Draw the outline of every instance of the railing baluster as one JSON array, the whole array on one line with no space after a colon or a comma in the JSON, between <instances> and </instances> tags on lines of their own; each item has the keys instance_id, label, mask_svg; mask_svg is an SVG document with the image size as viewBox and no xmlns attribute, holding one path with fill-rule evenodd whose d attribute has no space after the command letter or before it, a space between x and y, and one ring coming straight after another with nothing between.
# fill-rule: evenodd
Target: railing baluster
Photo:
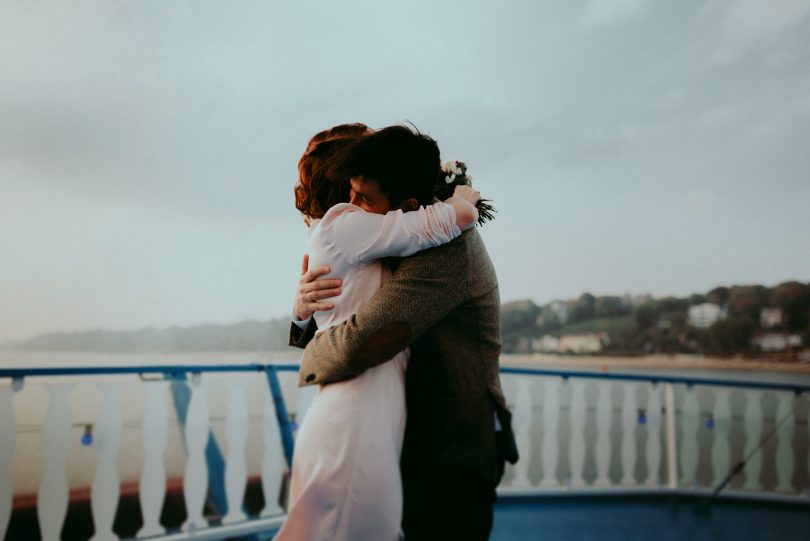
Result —
<instances>
[{"instance_id":1,"label":"railing baluster","mask_svg":"<svg viewBox=\"0 0 810 541\"><path fill-rule=\"evenodd\" d=\"M166 532L159 522L165 496L166 486L166 475L163 455L166 445L168 429L168 417L166 399L166 392L170 383L166 381L144 381L147 394L146 404L142 426L142 436L145 459L140 479L140 488L139 495L143 524L137 535L141 537L154 536Z\"/></svg>"},{"instance_id":2,"label":"railing baluster","mask_svg":"<svg viewBox=\"0 0 810 541\"><path fill-rule=\"evenodd\" d=\"M778 399L778 407L775 422L783 421L777 431L778 442L776 456L776 466L778 482L776 490L783 492L795 492L792 483L792 477L794 470L794 457L792 439L795 428L795 419L792 411L795 395L792 393L781 392L777 393Z\"/></svg>"},{"instance_id":3,"label":"railing baluster","mask_svg":"<svg viewBox=\"0 0 810 541\"><path fill-rule=\"evenodd\" d=\"M514 467L515 476L512 482L513 486L528 486L530 482L528 475L532 454L530 433L531 429L533 409L532 392L532 385L533 381L527 378L517 380L516 402L514 419L516 440L521 457Z\"/></svg>"},{"instance_id":4,"label":"railing baluster","mask_svg":"<svg viewBox=\"0 0 810 541\"><path fill-rule=\"evenodd\" d=\"M612 419L612 406L610 392L612 387L608 381L600 381L597 385L598 389L597 406L597 436L595 454L597 466L597 477L594 484L599 485L610 485L611 481L609 475L609 471L611 456L611 448L610 431Z\"/></svg>"},{"instance_id":5,"label":"railing baluster","mask_svg":"<svg viewBox=\"0 0 810 541\"><path fill-rule=\"evenodd\" d=\"M775 448L775 464L767 469L766 489L783 501L807 499L795 492L807 489L807 479L794 480L798 460L806 460L793 448L804 442L802 434L805 409L796 414L798 392L806 393L809 386L610 373L604 374L516 368L504 370L504 382L514 398L514 423L522 460L509 469L515 496L585 485L584 473L596 470L595 486L646 484L653 491L665 488L662 473L664 429L666 433L666 485L678 492L678 460L682 468L680 477L684 490L709 481L715 487L728 472L731 461L731 407L739 404L731 389L745 389L745 456L756 449L767 428L769 453L755 452L746 465L745 490L761 490L762 456L769 460ZM222 365L212 369L205 366L166 370L151 367L145 372L163 374L181 384L186 393L175 399L188 453L183 488L188 518L182 529L192 532L210 526L202 513L207 509L223 516L204 537L266 533L284 520L280 497L284 470L293 448L292 430L276 372L291 371L289 366L243 365L236 369ZM261 468L265 505L260 520L247 520L243 501L248 477L246 449L249 427L247 382L231 380L225 429L228 463L216 465L211 457L218 454L218 445L212 434L209 407L209 373L266 371L270 390L263 406L264 447ZM45 385L49 397L41 434L44 464L37 511L43 540L58 539L64 526L69 497L66 461L79 431L71 425L69 406L72 385ZM94 430L96 462L90 501L95 525L95 541L117 539L112 529L121 493L117 465L123 434L119 395L122 383L98 383L103 396ZM143 426L144 467L140 479L140 501L144 525L138 537L156 537L166 533L159 522L166 495L166 470L163 457L167 442L168 414L165 397L169 382L147 380ZM0 370L0 377L14 379L13 387L0 387L0 536L5 534L11 520L13 493L9 471L15 454L17 423L29 424L20 411L15 411L13 395L23 377L137 374L146 367L85 367L78 371L12 369ZM766 427L762 407L763 388L775 393L777 407L771 424L770 408ZM570 402L568 442L560 442L561 402ZM569 478L558 479L562 444L568 443ZM674 408L673 385L686 385L679 411ZM299 423L304 417L313 387L299 399ZM586 429L595 428L595 450L586 449ZM707 391L715 394L710 413L700 408ZM636 479L641 452L645 454L646 479ZM594 423L587 418L591 394L595 394L596 416ZM643 424L646 446L640 445L638 430ZM182 374L197 373L187 387ZM533 456L533 444L539 444L540 456ZM680 430L675 431L676 414L680 416ZM621 439L620 454L612 445ZM621 438L612 430L621 427ZM592 393L589 381L597 381ZM542 415L535 426L534 414ZM536 403L542 393L542 407ZM542 441L532 437L540 432ZM570 391L560 392L564 384Z\"/></svg>"},{"instance_id":6,"label":"railing baluster","mask_svg":"<svg viewBox=\"0 0 810 541\"><path fill-rule=\"evenodd\" d=\"M681 467L681 485L688 487L694 486L696 482L695 478L698 465L699 453L698 440L700 425L699 405L698 401L697 392L694 387L688 386L685 390L685 394L683 403L681 416L682 438L680 451Z\"/></svg>"},{"instance_id":7,"label":"railing baluster","mask_svg":"<svg viewBox=\"0 0 810 541\"><path fill-rule=\"evenodd\" d=\"M9 467L14 455L16 444L16 427L15 412L13 406L13 388L2 386L0 390L0 539L4 539L11 515L13 489L9 474Z\"/></svg>"},{"instance_id":8,"label":"railing baluster","mask_svg":"<svg viewBox=\"0 0 810 541\"><path fill-rule=\"evenodd\" d=\"M188 517L183 526L183 530L190 531L209 525L203 515L208 483L208 473L205 452L210 426L207 386L198 373L194 375L190 385L192 393L187 415L185 431L188 456L184 479L184 495Z\"/></svg>"},{"instance_id":9,"label":"railing baluster","mask_svg":"<svg viewBox=\"0 0 810 541\"><path fill-rule=\"evenodd\" d=\"M667 464L667 487L672 490L677 489L679 484L677 446L676 415L674 385L670 382L663 384L664 390L665 433Z\"/></svg>"},{"instance_id":10,"label":"railing baluster","mask_svg":"<svg viewBox=\"0 0 810 541\"><path fill-rule=\"evenodd\" d=\"M745 439L744 451L746 456L750 453L759 445L763 430L762 392L755 390L749 390L746 394L746 403L744 415ZM762 463L762 452L760 451L753 454L746 463L745 470L745 474L746 480L744 486L745 490L761 490L760 478Z\"/></svg>"},{"instance_id":11,"label":"railing baluster","mask_svg":"<svg viewBox=\"0 0 810 541\"><path fill-rule=\"evenodd\" d=\"M227 514L223 519L223 524L229 524L246 520L247 517L242 508L247 480L247 466L245 452L245 447L248 430L248 418L246 392L246 384L241 381L235 381L231 383L229 403L226 418L227 460L225 470L225 479L228 510Z\"/></svg>"},{"instance_id":12,"label":"railing baluster","mask_svg":"<svg viewBox=\"0 0 810 541\"><path fill-rule=\"evenodd\" d=\"M545 380L545 391L542 414L543 426L542 460L543 468L542 486L559 486L556 472L559 452L559 445L558 430L560 414L559 390L562 379L554 377Z\"/></svg>"},{"instance_id":13,"label":"railing baluster","mask_svg":"<svg viewBox=\"0 0 810 541\"><path fill-rule=\"evenodd\" d=\"M647 406L645 413L645 422L647 430L646 453L645 451L647 472L646 485L654 487L660 484L660 467L662 455L661 440L662 409L659 385L652 383L648 387L649 390Z\"/></svg>"},{"instance_id":14,"label":"railing baluster","mask_svg":"<svg viewBox=\"0 0 810 541\"><path fill-rule=\"evenodd\" d=\"M638 413L636 399L636 383L625 383L623 386L624 393L622 409L622 428L623 428L621 449L622 457L622 465L623 475L620 483L626 485L632 485L637 483L635 478L636 450L636 431L638 424Z\"/></svg>"},{"instance_id":15,"label":"railing baluster","mask_svg":"<svg viewBox=\"0 0 810 541\"><path fill-rule=\"evenodd\" d=\"M730 390L725 388L714 388L715 400L712 417L713 421L713 439L711 455L713 478L711 482L712 486L716 486L723 482L730 470L731 456L730 444L729 442L731 421L730 402Z\"/></svg>"},{"instance_id":16,"label":"railing baluster","mask_svg":"<svg viewBox=\"0 0 810 541\"><path fill-rule=\"evenodd\" d=\"M585 394L585 382L581 380L568 379L572 391L571 402L571 435L569 447L569 458L571 473L571 477L570 482L572 486L581 486L585 484L583 475L585 460L585 415L586 411Z\"/></svg>"},{"instance_id":17,"label":"railing baluster","mask_svg":"<svg viewBox=\"0 0 810 541\"><path fill-rule=\"evenodd\" d=\"M96 468L92 483L91 502L95 533L91 541L104 541L117 540L118 536L114 534L112 529L120 493L120 486L117 465L117 457L123 434L123 430L118 400L118 394L122 385L118 383L102 383L97 385L103 394L99 416L94 432L94 444L96 451Z\"/></svg>"},{"instance_id":18,"label":"railing baluster","mask_svg":"<svg viewBox=\"0 0 810 541\"><path fill-rule=\"evenodd\" d=\"M278 501L282 485L285 463L281 436L274 401L272 396L269 392L264 402L263 415L264 452L262 463L262 486L264 495L265 505L261 513L262 518L284 513Z\"/></svg>"},{"instance_id":19,"label":"railing baluster","mask_svg":"<svg viewBox=\"0 0 810 541\"><path fill-rule=\"evenodd\" d=\"M42 541L55 541L59 539L67 510L69 494L69 488L66 467L66 461L71 445L71 420L68 396L73 388L73 384L52 384L46 387L50 398L42 430L43 474L37 497L37 511Z\"/></svg>"}]
</instances>

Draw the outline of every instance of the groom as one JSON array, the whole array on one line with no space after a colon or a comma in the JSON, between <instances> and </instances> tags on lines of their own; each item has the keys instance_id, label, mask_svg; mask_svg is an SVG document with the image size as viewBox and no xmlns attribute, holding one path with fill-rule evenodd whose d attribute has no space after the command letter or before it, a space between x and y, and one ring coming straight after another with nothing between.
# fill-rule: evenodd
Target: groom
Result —
<instances>
[{"instance_id":1,"label":"groom","mask_svg":"<svg viewBox=\"0 0 810 541\"><path fill-rule=\"evenodd\" d=\"M301 385L323 384L350 378L389 359L410 344L411 354L406 376L407 421L401 460L404 500L403 530L408 540L441 539L487 539L491 530L496 487L503 472L503 460L517 461L517 452L511 432L511 416L505 405L498 374L498 361L501 347L498 285L495 272L480 236L473 228L446 245L424 251L395 262L392 276L364 308L345 322L314 336L314 320L304 329L294 324L291 328L291 346L306 347L300 370ZM316 280L329 270L323 268L304 273L296 300L295 317L307 320L315 310L329 307L321 301L335 290L334 280ZM385 130L366 136L358 145L372 144ZM386 176L385 170L375 170L374 176ZM418 190L417 186L402 186L402 190Z\"/></svg>"}]
</instances>

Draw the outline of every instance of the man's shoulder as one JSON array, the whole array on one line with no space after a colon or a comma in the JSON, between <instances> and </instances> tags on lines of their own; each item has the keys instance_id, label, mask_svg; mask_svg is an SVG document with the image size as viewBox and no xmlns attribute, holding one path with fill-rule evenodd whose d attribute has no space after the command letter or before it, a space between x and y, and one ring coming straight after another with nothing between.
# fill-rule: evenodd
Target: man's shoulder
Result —
<instances>
[{"instance_id":1,"label":"man's shoulder","mask_svg":"<svg viewBox=\"0 0 810 541\"><path fill-rule=\"evenodd\" d=\"M466 258L473 256L474 257L482 253L486 256L486 250L483 241L475 228L464 232L458 237L448 243L421 251L411 256L401 259L402 262L409 261L425 261L433 259Z\"/></svg>"},{"instance_id":2,"label":"man's shoulder","mask_svg":"<svg viewBox=\"0 0 810 541\"><path fill-rule=\"evenodd\" d=\"M420 252L409 257L401 259L395 269L395 275L400 275L401 278L430 276L433 280L459 282L459 276L464 276L467 283L475 290L487 289L497 286L497 280L494 267L480 235L475 229L471 229L447 244Z\"/></svg>"}]
</instances>

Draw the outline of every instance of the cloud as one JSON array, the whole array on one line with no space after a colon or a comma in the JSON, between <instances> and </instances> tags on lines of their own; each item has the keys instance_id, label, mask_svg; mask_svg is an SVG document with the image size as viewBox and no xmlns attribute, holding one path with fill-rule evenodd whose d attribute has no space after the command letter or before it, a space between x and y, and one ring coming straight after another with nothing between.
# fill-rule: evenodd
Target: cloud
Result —
<instances>
[{"instance_id":1,"label":"cloud","mask_svg":"<svg viewBox=\"0 0 810 541\"><path fill-rule=\"evenodd\" d=\"M587 5L582 20L583 24L589 28L594 28L608 26L616 26L624 24L639 18L645 14L648 10L651 2L648 0L616 0L612 1L590 0Z\"/></svg>"},{"instance_id":2,"label":"cloud","mask_svg":"<svg viewBox=\"0 0 810 541\"><path fill-rule=\"evenodd\" d=\"M779 32L807 18L810 13L810 0L782 0L775 2L765 2L758 0L738 0L730 2L723 21L723 28L727 36L731 38L755 38Z\"/></svg>"},{"instance_id":3,"label":"cloud","mask_svg":"<svg viewBox=\"0 0 810 541\"><path fill-rule=\"evenodd\" d=\"M688 192L675 200L675 207L677 211L687 214L695 214L714 213L720 211L720 200L716 193L710 190L704 189L696 189Z\"/></svg>"},{"instance_id":4,"label":"cloud","mask_svg":"<svg viewBox=\"0 0 810 541\"><path fill-rule=\"evenodd\" d=\"M803 207L810 192L802 174L810 168L803 137L810 129L807 13L801 2L769 3L764 14L754 2L706 0L567 3L413 2L398 7L382 3L241 3L78 0L69 4L10 2L0 21L0 244L4 265L0 266L0 339L60 328L220 321L287 314L305 231L290 199L297 161L309 136L330 125L353 120L381 126L409 120L438 140L444 157L466 160L482 192L495 200L499 218L482 231L498 269L505 298L532 297L539 301L584 290L697 291L716 281L774 281L810 268L810 236L788 245L772 242L810 228L810 216ZM704 283L702 268L691 275L642 273L635 245L651 253L645 260L662 269L693 255L724 274ZM708 232L719 238L729 233L752 240L751 250L735 255L735 264L709 244L682 248ZM629 247L623 254L606 252L605 237ZM212 297L212 283L239 285ZM28 306L25 328L18 325L20 303ZM725 47L731 61L711 62ZM768 260L747 255L772 252ZM539 249L525 250L525 238ZM49 308L56 301L66 312ZM796 254L790 261L778 251Z\"/></svg>"}]
</instances>

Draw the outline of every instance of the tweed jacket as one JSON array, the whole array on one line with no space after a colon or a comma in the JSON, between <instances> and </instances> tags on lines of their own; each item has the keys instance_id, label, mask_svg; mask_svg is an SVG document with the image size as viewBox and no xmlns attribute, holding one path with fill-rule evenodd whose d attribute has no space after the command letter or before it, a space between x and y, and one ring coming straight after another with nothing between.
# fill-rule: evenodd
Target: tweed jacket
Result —
<instances>
[{"instance_id":1,"label":"tweed jacket","mask_svg":"<svg viewBox=\"0 0 810 541\"><path fill-rule=\"evenodd\" d=\"M447 466L465 471L485 484L496 486L502 473L503 459L513 463L518 459L511 430L511 416L506 406L499 379L500 331L500 302L496 273L480 236L474 228L447 244L399 260L392 276L366 306L343 323L315 335L311 327L304 331L292 325L290 345L306 347L301 365L299 385L321 384L350 378L386 361L409 344L412 349L406 376L407 423L403 447L403 472L410 468L439 468ZM496 415L509 444L496 450L495 421Z\"/></svg>"}]
</instances>

